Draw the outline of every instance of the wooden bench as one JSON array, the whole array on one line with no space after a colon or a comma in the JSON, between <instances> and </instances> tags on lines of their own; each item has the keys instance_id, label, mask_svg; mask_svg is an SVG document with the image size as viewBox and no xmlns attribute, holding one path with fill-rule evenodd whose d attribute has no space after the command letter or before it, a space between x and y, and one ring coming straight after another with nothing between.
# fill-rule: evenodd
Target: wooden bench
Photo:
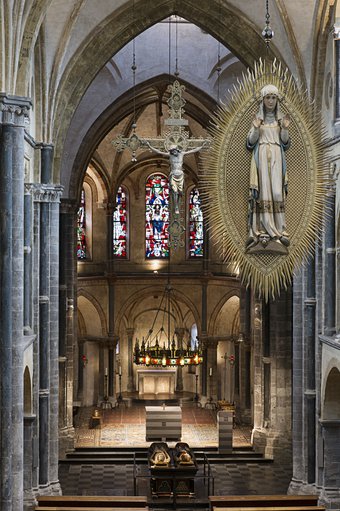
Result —
<instances>
[{"instance_id":1,"label":"wooden bench","mask_svg":"<svg viewBox=\"0 0 340 511\"><path fill-rule=\"evenodd\" d=\"M85 509L90 508L94 511L94 508L104 508L108 511L108 508L113 509L117 511L123 508L127 511L130 509L137 510L137 509L145 511L147 508L147 496L40 496L36 498L39 505L35 507L36 511L42 511L42 508L48 508L43 510L45 511L65 511L69 509L76 511L76 508L81 508L82 511L85 511Z\"/></svg>"},{"instance_id":2,"label":"wooden bench","mask_svg":"<svg viewBox=\"0 0 340 511\"><path fill-rule=\"evenodd\" d=\"M262 510L269 511L323 511L326 509L322 506L277 506L264 506L261 504L255 507L227 507L213 506L213 511L258 511Z\"/></svg>"},{"instance_id":3,"label":"wooden bench","mask_svg":"<svg viewBox=\"0 0 340 511\"><path fill-rule=\"evenodd\" d=\"M226 495L224 496L209 496L210 505L211 509L219 508L232 508L236 511L235 508L244 510L246 508L257 508L257 511L263 509L270 510L267 508L277 508L281 507L288 508L292 511L292 508L300 508L300 511L306 508L310 511L313 509L325 509L321 506L318 506L318 495L234 495Z\"/></svg>"},{"instance_id":4,"label":"wooden bench","mask_svg":"<svg viewBox=\"0 0 340 511\"><path fill-rule=\"evenodd\" d=\"M103 509L106 511L148 511L149 507L113 507L93 506L89 507L83 506L79 507L69 506L36 506L35 509L37 511L90 511L102 511Z\"/></svg>"}]
</instances>

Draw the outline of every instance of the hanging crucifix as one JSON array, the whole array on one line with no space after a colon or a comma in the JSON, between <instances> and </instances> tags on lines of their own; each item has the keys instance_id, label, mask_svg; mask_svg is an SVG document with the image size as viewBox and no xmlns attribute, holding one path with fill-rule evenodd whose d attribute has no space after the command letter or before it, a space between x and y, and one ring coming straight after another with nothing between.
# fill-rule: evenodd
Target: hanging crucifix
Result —
<instances>
[{"instance_id":1,"label":"hanging crucifix","mask_svg":"<svg viewBox=\"0 0 340 511\"><path fill-rule=\"evenodd\" d=\"M184 127L189 125L187 120L183 118L185 101L182 95L185 87L176 80L167 88L170 93L170 97L167 102L169 107L169 118L165 120L165 124L168 128L163 137L151 138L139 138L135 132L128 138L119 136L112 142L118 151L123 151L126 147L130 149L132 153L132 161L136 161L136 153L138 149L147 147L152 151L158 154L169 157L169 164L170 168L169 179L171 199L172 213L170 223L171 247L183 246L181 235L185 229L180 220L180 209L184 186L184 179L183 162L184 156L197 152L209 146L212 139L194 138L190 138L189 133Z\"/></svg>"}]
</instances>

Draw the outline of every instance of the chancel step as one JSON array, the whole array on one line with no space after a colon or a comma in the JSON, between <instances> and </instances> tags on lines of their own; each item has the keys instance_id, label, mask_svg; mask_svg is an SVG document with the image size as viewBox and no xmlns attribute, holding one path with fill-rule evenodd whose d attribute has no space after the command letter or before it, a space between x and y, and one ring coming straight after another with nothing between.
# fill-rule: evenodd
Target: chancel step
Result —
<instances>
[{"instance_id":1,"label":"chancel step","mask_svg":"<svg viewBox=\"0 0 340 511\"><path fill-rule=\"evenodd\" d=\"M62 463L106 463L109 461L116 463L129 464L135 462L139 464L147 464L147 450L144 448L93 448L77 448L67 453L67 458L59 461ZM208 449L193 449L196 459L198 463L203 463L205 459L214 465L214 463L257 462L272 462L272 458L265 458L261 453L257 453L249 449L235 450L227 454L218 452L216 448Z\"/></svg>"}]
</instances>

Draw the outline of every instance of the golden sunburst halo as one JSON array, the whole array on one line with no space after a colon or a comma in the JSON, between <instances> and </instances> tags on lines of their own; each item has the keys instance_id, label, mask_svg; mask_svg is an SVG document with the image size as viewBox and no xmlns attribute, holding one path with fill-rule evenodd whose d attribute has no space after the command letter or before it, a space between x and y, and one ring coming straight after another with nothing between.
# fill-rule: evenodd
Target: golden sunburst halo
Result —
<instances>
[{"instance_id":1,"label":"golden sunburst halo","mask_svg":"<svg viewBox=\"0 0 340 511\"><path fill-rule=\"evenodd\" d=\"M258 61L252 70L248 70L233 88L214 116L211 131L213 141L210 153L202 157L203 163L201 175L202 202L207 205L205 209L212 240L217 244L219 254L225 262L232 262L239 267L241 282L252 288L256 294L266 300L278 296L282 288L286 288L291 283L294 269L303 263L314 250L316 237L320 229L324 212L325 197L329 186L329 165L323 140L325 135L320 114L306 92L298 86L290 73L275 61L271 62ZM271 253L251 254L246 252L247 228L247 216L251 154L246 148L245 140L254 115L258 110L261 89L268 84L274 85L279 89L281 111L290 114L291 120L289 130L292 143L286 154L289 189L286 204L286 215L287 227L290 237L290 244L287 255L279 255Z\"/></svg>"}]
</instances>

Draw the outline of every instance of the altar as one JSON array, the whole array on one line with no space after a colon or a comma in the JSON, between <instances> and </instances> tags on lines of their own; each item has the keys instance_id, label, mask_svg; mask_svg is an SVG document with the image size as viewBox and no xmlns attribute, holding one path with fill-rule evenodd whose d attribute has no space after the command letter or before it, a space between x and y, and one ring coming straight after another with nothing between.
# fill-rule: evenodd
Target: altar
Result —
<instances>
[{"instance_id":1,"label":"altar","mask_svg":"<svg viewBox=\"0 0 340 511\"><path fill-rule=\"evenodd\" d=\"M170 369L137 369L137 388L139 395L146 394L174 394L176 386L176 371L175 367Z\"/></svg>"}]
</instances>

